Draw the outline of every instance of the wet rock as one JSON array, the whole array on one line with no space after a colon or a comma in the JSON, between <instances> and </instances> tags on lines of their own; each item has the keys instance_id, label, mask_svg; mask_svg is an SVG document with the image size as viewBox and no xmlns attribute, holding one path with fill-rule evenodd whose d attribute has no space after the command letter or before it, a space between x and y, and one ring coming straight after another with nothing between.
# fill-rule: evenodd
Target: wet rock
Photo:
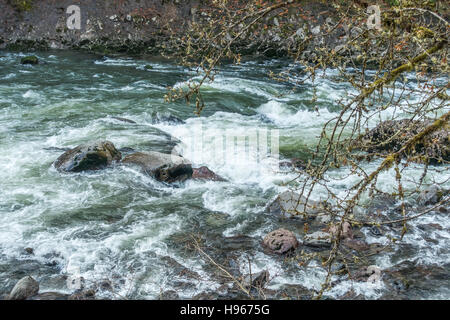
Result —
<instances>
[{"instance_id":1,"label":"wet rock","mask_svg":"<svg viewBox=\"0 0 450 320\"><path fill-rule=\"evenodd\" d=\"M169 290L161 293L159 297L159 300L179 300L180 298L177 292L173 290Z\"/></svg>"},{"instance_id":2,"label":"wet rock","mask_svg":"<svg viewBox=\"0 0 450 320\"><path fill-rule=\"evenodd\" d=\"M430 224L426 224L418 225L418 228L424 231L428 232L432 232L436 230L443 230L443 228L440 224L434 223L428 223Z\"/></svg>"},{"instance_id":3,"label":"wet rock","mask_svg":"<svg viewBox=\"0 0 450 320\"><path fill-rule=\"evenodd\" d=\"M375 283L381 280L381 270L378 266L374 265L370 265L372 266L364 267L358 270L352 275L352 279L359 282L363 281L364 282Z\"/></svg>"},{"instance_id":4,"label":"wet rock","mask_svg":"<svg viewBox=\"0 0 450 320\"><path fill-rule=\"evenodd\" d=\"M278 229L273 231L266 235L263 241L263 246L273 252L280 254L284 254L290 252L298 247L298 241L293 232L285 229Z\"/></svg>"},{"instance_id":5,"label":"wet rock","mask_svg":"<svg viewBox=\"0 0 450 320\"><path fill-rule=\"evenodd\" d=\"M165 154L157 152L150 152L146 153L138 152L127 156L122 160L122 164L129 165L137 165L147 174L160 181L170 183L178 181L182 182L192 177L193 172L191 164L184 158L170 154Z\"/></svg>"},{"instance_id":6,"label":"wet rock","mask_svg":"<svg viewBox=\"0 0 450 320\"><path fill-rule=\"evenodd\" d=\"M134 149L130 147L122 147L124 148L120 148L119 151L123 154L128 154L136 152L135 149Z\"/></svg>"},{"instance_id":7,"label":"wet rock","mask_svg":"<svg viewBox=\"0 0 450 320\"><path fill-rule=\"evenodd\" d=\"M304 215L309 216L316 216L319 212L323 212L324 204L313 200L308 200L306 204L306 198L292 191L285 191L278 196L267 208L266 210L271 213L278 214L282 215L286 217L292 217L297 215L302 216Z\"/></svg>"},{"instance_id":8,"label":"wet rock","mask_svg":"<svg viewBox=\"0 0 450 320\"><path fill-rule=\"evenodd\" d=\"M293 169L302 170L306 169L306 165L302 159L296 158L292 158L292 159L280 161L279 165L281 169Z\"/></svg>"},{"instance_id":9,"label":"wet rock","mask_svg":"<svg viewBox=\"0 0 450 320\"><path fill-rule=\"evenodd\" d=\"M126 118L113 116L112 118L111 116L111 118L119 121L128 123L132 124L136 124L136 122L132 120Z\"/></svg>"},{"instance_id":10,"label":"wet rock","mask_svg":"<svg viewBox=\"0 0 450 320\"><path fill-rule=\"evenodd\" d=\"M95 296L96 292L95 289L86 289L88 290L82 289L80 289L76 291L68 297L68 300L95 300Z\"/></svg>"},{"instance_id":11,"label":"wet rock","mask_svg":"<svg viewBox=\"0 0 450 320\"><path fill-rule=\"evenodd\" d=\"M276 290L272 290L266 289L264 292L268 299L274 299L278 300L282 299L295 300L309 300L313 297L314 293L313 291L301 285L297 284L283 284Z\"/></svg>"},{"instance_id":12,"label":"wet rock","mask_svg":"<svg viewBox=\"0 0 450 320\"><path fill-rule=\"evenodd\" d=\"M362 149L371 153L374 152L386 154L400 150L403 144L434 122L431 120L421 121L415 120L403 119L401 120L389 120L381 122L377 127L369 131L362 139ZM450 160L450 151L449 126L448 124L420 141L418 141L411 150L406 150L401 156L414 157L416 161L421 162L429 161L430 163L435 164Z\"/></svg>"},{"instance_id":13,"label":"wet rock","mask_svg":"<svg viewBox=\"0 0 450 320\"><path fill-rule=\"evenodd\" d=\"M315 221L318 223L323 224L327 224L331 222L332 220L332 218L330 214L326 213L320 213L316 215Z\"/></svg>"},{"instance_id":14,"label":"wet rock","mask_svg":"<svg viewBox=\"0 0 450 320\"><path fill-rule=\"evenodd\" d=\"M449 283L450 279L450 276L448 272L450 264L438 265L425 265L416 261L405 261L383 271L383 281L387 288L381 299L426 299L429 295L440 294L443 283Z\"/></svg>"},{"instance_id":15,"label":"wet rock","mask_svg":"<svg viewBox=\"0 0 450 320\"><path fill-rule=\"evenodd\" d=\"M188 279L192 279L197 280L201 279L200 275L198 273L187 268L183 265L181 264L173 258L169 256L164 256L160 258L169 269L172 275L179 277L182 277Z\"/></svg>"},{"instance_id":16,"label":"wet rock","mask_svg":"<svg viewBox=\"0 0 450 320\"><path fill-rule=\"evenodd\" d=\"M372 226L371 228L370 226L370 232L373 236L378 237L382 236L382 232L380 228L376 226Z\"/></svg>"},{"instance_id":17,"label":"wet rock","mask_svg":"<svg viewBox=\"0 0 450 320\"><path fill-rule=\"evenodd\" d=\"M34 249L29 247L25 248L24 250L27 254L32 255L34 254Z\"/></svg>"},{"instance_id":18,"label":"wet rock","mask_svg":"<svg viewBox=\"0 0 450 320\"><path fill-rule=\"evenodd\" d=\"M304 239L303 240L303 244L306 246L318 248L329 248L331 245L331 236L329 233L321 231L317 231L310 234L305 235Z\"/></svg>"},{"instance_id":19,"label":"wet rock","mask_svg":"<svg viewBox=\"0 0 450 320\"><path fill-rule=\"evenodd\" d=\"M27 276L19 280L12 290L9 296L9 300L24 300L28 298L37 294L39 290L39 284L36 280L29 276Z\"/></svg>"},{"instance_id":20,"label":"wet rock","mask_svg":"<svg viewBox=\"0 0 450 320\"><path fill-rule=\"evenodd\" d=\"M340 234L340 238L343 239L353 239L353 235L352 228L350 223L346 221L345 220L342 224L342 228L338 222L338 224L334 224L330 227L328 231L330 234L332 238L336 238L339 232L339 229L341 229Z\"/></svg>"},{"instance_id":21,"label":"wet rock","mask_svg":"<svg viewBox=\"0 0 450 320\"><path fill-rule=\"evenodd\" d=\"M216 174L208 168L205 166L203 166L199 168L193 168L192 178L194 179L198 179L216 181L226 181L225 179L220 176Z\"/></svg>"},{"instance_id":22,"label":"wet rock","mask_svg":"<svg viewBox=\"0 0 450 320\"><path fill-rule=\"evenodd\" d=\"M245 277L244 282L246 288L249 289L262 289L270 280L270 274L267 269L262 271L251 275L250 274Z\"/></svg>"},{"instance_id":23,"label":"wet rock","mask_svg":"<svg viewBox=\"0 0 450 320\"><path fill-rule=\"evenodd\" d=\"M368 207L368 211L371 212L375 211L377 212L381 212L386 211L391 209L396 205L397 201L392 195L385 193L379 193L373 197L369 206Z\"/></svg>"},{"instance_id":24,"label":"wet rock","mask_svg":"<svg viewBox=\"0 0 450 320\"><path fill-rule=\"evenodd\" d=\"M98 170L106 167L110 165L115 161L120 161L122 155L110 141L99 141L98 142L80 145L72 149L67 151L56 160L54 164L59 171L70 172L77 172L89 170Z\"/></svg>"},{"instance_id":25,"label":"wet rock","mask_svg":"<svg viewBox=\"0 0 450 320\"><path fill-rule=\"evenodd\" d=\"M343 295L338 298L338 300L365 300L365 296L362 294L357 295L355 291L352 289L348 291Z\"/></svg>"},{"instance_id":26,"label":"wet rock","mask_svg":"<svg viewBox=\"0 0 450 320\"><path fill-rule=\"evenodd\" d=\"M236 235L234 236L221 238L218 240L221 242L216 244L220 245L221 250L234 251L238 251L236 250L243 251L252 250L255 246L257 241L253 238L245 235Z\"/></svg>"},{"instance_id":27,"label":"wet rock","mask_svg":"<svg viewBox=\"0 0 450 320\"><path fill-rule=\"evenodd\" d=\"M420 193L417 198L417 202L421 205L433 205L441 201L443 197L449 192L445 190L436 185L433 185L428 188Z\"/></svg>"},{"instance_id":28,"label":"wet rock","mask_svg":"<svg viewBox=\"0 0 450 320\"><path fill-rule=\"evenodd\" d=\"M173 125L185 124L185 121L177 117L167 113L164 114L162 113L157 112L152 114L152 118L151 123L154 124L163 123L167 123Z\"/></svg>"},{"instance_id":29,"label":"wet rock","mask_svg":"<svg viewBox=\"0 0 450 320\"><path fill-rule=\"evenodd\" d=\"M43 292L45 293L40 293L30 298L29 300L68 300L68 299L70 295L68 294L61 293L57 292Z\"/></svg>"},{"instance_id":30,"label":"wet rock","mask_svg":"<svg viewBox=\"0 0 450 320\"><path fill-rule=\"evenodd\" d=\"M20 63L23 64L28 64L35 65L39 63L39 61L37 57L35 56L27 56L22 58Z\"/></svg>"},{"instance_id":31,"label":"wet rock","mask_svg":"<svg viewBox=\"0 0 450 320\"><path fill-rule=\"evenodd\" d=\"M350 239L346 238L341 243L348 248L358 251L365 251L370 249L370 246L365 242L361 240L354 239Z\"/></svg>"}]
</instances>

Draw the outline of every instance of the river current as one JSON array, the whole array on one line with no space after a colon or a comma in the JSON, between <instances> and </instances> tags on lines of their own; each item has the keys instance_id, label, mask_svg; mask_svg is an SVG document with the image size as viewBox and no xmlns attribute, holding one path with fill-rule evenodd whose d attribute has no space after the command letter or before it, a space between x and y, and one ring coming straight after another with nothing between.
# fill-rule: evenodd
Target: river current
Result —
<instances>
[{"instance_id":1,"label":"river current","mask_svg":"<svg viewBox=\"0 0 450 320\"><path fill-rule=\"evenodd\" d=\"M196 73L172 63L155 59L146 60L57 51L36 54L42 63L34 66L20 64L21 53L0 52L0 294L8 293L17 280L26 275L31 275L40 282L41 291L73 292L67 281L68 277L82 277L87 285L107 279L113 283L114 290L100 291L99 298L157 299L162 291L175 290L180 298L190 298L209 290L222 291L217 271L188 246L190 236L198 236L217 258L232 252L236 268L246 274L250 258L253 273L267 268L272 278L268 287L274 291L286 285L300 285L309 289L319 289L326 272L318 265L301 267L264 253L259 243L266 233L282 226L302 237L301 224L284 221L265 212L265 208L296 174L262 169L248 158L234 165L217 161L205 151L194 162L195 166L205 165L228 181L190 181L177 186L166 186L130 167L117 166L100 171L74 174L61 174L51 165L64 150L89 141L110 140L119 149L171 152L176 144L184 144L180 152L187 157L193 147L190 137L200 133L206 138L221 135L228 130L239 136L256 129L276 130L279 136L280 158L305 158L308 150L314 148L324 123L337 115L339 111L336 101L354 92L342 82L336 81L337 74L330 70L325 77L316 82L317 102L311 105L312 92L307 84L292 92L288 84L267 79L268 70L277 72L286 62L275 60L246 62L237 66L225 66L214 82L204 87L205 108L199 118L185 102L165 103L166 86L181 86ZM436 265L448 271L438 288L434 284L423 290L414 292L413 298L449 299L450 225L448 214L430 212L411 223L410 232L404 236L402 252L390 251L374 257L372 262L384 270L407 260L422 265ZM374 284L343 281L325 295L336 299L351 290L369 299L380 298L387 289L382 281ZM330 189L343 195L357 180L345 177L347 168L330 171ZM396 186L393 169L381 174L377 186L388 193ZM432 178L446 188L450 188L448 169L434 175L431 167L429 182ZM157 112L178 117L185 123L154 122ZM412 179L420 177L423 167L419 164L408 167L404 174ZM366 229L366 242L388 243L387 236L375 237ZM315 200L322 199L325 193L318 188L310 197ZM386 120L398 111L387 108L382 115ZM376 169L380 159L363 164L369 169ZM438 223L440 228L431 230L417 226ZM125 122L114 117L126 118L136 123Z\"/></svg>"}]
</instances>

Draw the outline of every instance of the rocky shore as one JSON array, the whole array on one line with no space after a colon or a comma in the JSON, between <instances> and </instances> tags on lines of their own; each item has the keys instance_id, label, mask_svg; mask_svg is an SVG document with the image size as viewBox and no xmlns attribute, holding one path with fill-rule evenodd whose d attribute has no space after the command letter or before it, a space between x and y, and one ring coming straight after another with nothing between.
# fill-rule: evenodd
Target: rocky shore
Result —
<instances>
[{"instance_id":1,"label":"rocky shore","mask_svg":"<svg viewBox=\"0 0 450 320\"><path fill-rule=\"evenodd\" d=\"M136 0L124 1L64 0L56 2L49 0L39 1L39 5L33 0L25 0L26 5L18 5L12 0L0 0L2 10L0 14L0 49L27 51L55 49L78 49L103 54L152 55L171 50L169 41L171 33L166 29L169 23L176 35L182 36L186 27L193 21L206 24L209 18L203 13L208 7L208 2L193 0L168 1L150 0ZM267 17L266 24L273 26L269 31L256 34L250 38L235 44L234 50L244 55L262 55L268 57L285 57L290 49L302 44L303 48L302 59L314 59L316 47L326 45L330 50L337 49L347 40L348 36L357 34L360 29L348 30L339 27L330 34L323 32L327 26L339 22L332 5L322 1L303 1L300 10L291 10L289 14L276 17ZM66 25L71 13L66 10L72 5L80 6L80 29L71 29Z\"/></svg>"}]
</instances>

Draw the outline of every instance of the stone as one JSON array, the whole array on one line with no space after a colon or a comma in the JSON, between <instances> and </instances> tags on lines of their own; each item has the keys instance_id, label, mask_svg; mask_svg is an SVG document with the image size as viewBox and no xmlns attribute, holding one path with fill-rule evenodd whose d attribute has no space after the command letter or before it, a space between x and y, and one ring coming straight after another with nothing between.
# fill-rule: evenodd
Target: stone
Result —
<instances>
[{"instance_id":1,"label":"stone","mask_svg":"<svg viewBox=\"0 0 450 320\"><path fill-rule=\"evenodd\" d=\"M361 240L352 239L346 238L341 243L345 246L351 249L358 251L365 251L370 249L370 246L365 242Z\"/></svg>"},{"instance_id":2,"label":"stone","mask_svg":"<svg viewBox=\"0 0 450 320\"><path fill-rule=\"evenodd\" d=\"M165 123L173 125L184 124L185 124L185 121L175 116L168 113L164 113L156 112L157 113L153 113L152 116L151 122L152 124Z\"/></svg>"},{"instance_id":3,"label":"stone","mask_svg":"<svg viewBox=\"0 0 450 320\"><path fill-rule=\"evenodd\" d=\"M346 221L345 220L342 224L342 229L340 234L340 238L343 239L347 238L352 239L353 239L353 235L352 228L350 223ZM329 229L329 232L332 238L337 236L340 224L338 224L340 223L332 225Z\"/></svg>"},{"instance_id":4,"label":"stone","mask_svg":"<svg viewBox=\"0 0 450 320\"><path fill-rule=\"evenodd\" d=\"M203 166L199 168L193 168L193 172L192 177L194 179L208 180L215 181L226 181L225 179L220 176L216 174L208 168L205 166Z\"/></svg>"},{"instance_id":5,"label":"stone","mask_svg":"<svg viewBox=\"0 0 450 320\"><path fill-rule=\"evenodd\" d=\"M244 282L246 288L253 289L259 289L264 288L264 287L270 280L270 274L267 269L257 273L250 276L250 274L245 277Z\"/></svg>"},{"instance_id":6,"label":"stone","mask_svg":"<svg viewBox=\"0 0 450 320\"><path fill-rule=\"evenodd\" d=\"M135 165L141 168L143 172L155 178L156 180L169 183L177 182L177 181L181 182L192 177L193 172L191 164L185 159L179 156L157 152L150 152L146 153L138 152L126 156L121 163L125 165Z\"/></svg>"},{"instance_id":7,"label":"stone","mask_svg":"<svg viewBox=\"0 0 450 320\"><path fill-rule=\"evenodd\" d=\"M285 191L276 197L277 198L268 206L266 210L271 213L279 214L286 217L293 217L298 215L303 216L303 215L310 216L316 216L318 213L323 211L324 205L320 202L309 199L306 204L306 198L293 191Z\"/></svg>"},{"instance_id":8,"label":"stone","mask_svg":"<svg viewBox=\"0 0 450 320\"><path fill-rule=\"evenodd\" d=\"M39 63L39 61L37 57L35 56L27 56L22 58L20 63L23 64L28 64L35 65Z\"/></svg>"},{"instance_id":9,"label":"stone","mask_svg":"<svg viewBox=\"0 0 450 320\"><path fill-rule=\"evenodd\" d=\"M39 283L34 279L30 276L26 276L18 281L12 290L9 296L9 300L24 300L37 294L38 294L39 288Z\"/></svg>"},{"instance_id":10,"label":"stone","mask_svg":"<svg viewBox=\"0 0 450 320\"><path fill-rule=\"evenodd\" d=\"M377 126L362 137L361 141L355 143L361 145L362 149L370 153L384 153L386 154L400 150L406 142L420 132L425 128L433 123L432 119L424 121L405 119L399 120L389 120L381 122ZM449 140L450 125L446 124L441 128L431 134L421 141L419 141L410 149L402 153L402 157L413 157L416 162L424 162L428 161L432 164L438 164L450 160L450 138Z\"/></svg>"},{"instance_id":11,"label":"stone","mask_svg":"<svg viewBox=\"0 0 450 320\"><path fill-rule=\"evenodd\" d=\"M54 165L57 170L65 172L79 172L89 170L97 170L102 169L121 159L122 155L110 141L99 141L93 143L83 144L69 150L64 153L55 161Z\"/></svg>"},{"instance_id":12,"label":"stone","mask_svg":"<svg viewBox=\"0 0 450 320\"><path fill-rule=\"evenodd\" d=\"M285 229L278 229L273 231L266 235L263 241L263 246L273 252L280 254L284 254L290 252L298 247L298 241L293 232Z\"/></svg>"},{"instance_id":13,"label":"stone","mask_svg":"<svg viewBox=\"0 0 450 320\"><path fill-rule=\"evenodd\" d=\"M303 240L303 244L306 246L316 247L320 248L322 247L329 248L331 245L331 236L329 233L321 231L317 231L310 234L305 235L305 236Z\"/></svg>"},{"instance_id":14,"label":"stone","mask_svg":"<svg viewBox=\"0 0 450 320\"><path fill-rule=\"evenodd\" d=\"M428 188L424 190L419 194L417 198L417 202L421 205L432 205L436 204L441 201L441 200L448 192L436 185L433 185Z\"/></svg>"}]
</instances>

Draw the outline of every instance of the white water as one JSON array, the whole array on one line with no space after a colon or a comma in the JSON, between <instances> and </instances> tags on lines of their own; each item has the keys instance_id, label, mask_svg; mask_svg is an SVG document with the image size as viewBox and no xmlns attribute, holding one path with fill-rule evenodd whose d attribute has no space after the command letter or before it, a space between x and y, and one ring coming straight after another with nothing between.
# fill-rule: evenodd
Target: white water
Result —
<instances>
[{"instance_id":1,"label":"white water","mask_svg":"<svg viewBox=\"0 0 450 320\"><path fill-rule=\"evenodd\" d=\"M318 98L317 106L308 105L311 95L309 91L295 93L285 89L281 84L260 80L270 65L245 64L238 68L230 68L205 88L208 107L199 118L194 116L191 109L183 104L167 105L162 98L167 85L182 85L193 73L166 63L65 54L38 55L46 64L34 67L17 65L21 54L4 53L0 58L0 242L2 292L11 287L21 274L19 261L34 260L45 266L54 262L55 268L44 267L27 271L41 282L41 290L72 292L57 277L65 274L84 277L89 283L111 278L117 286L115 296L103 291L103 297L155 298L164 290L175 289L182 298L189 298L205 290L218 288L219 284L211 278L204 260L175 244L177 235L189 236L194 233L214 233L226 237L242 234L260 239L279 225L276 219L265 216L264 208L277 194L287 188L283 183L291 180L296 175L270 170L256 164L253 157L243 158L233 165L219 161L208 151L214 147L211 138L223 135L228 131L238 136L246 136L250 130L279 130L281 152L313 147L325 122L336 116L339 111L334 101L349 94L344 87L325 79L317 84ZM91 140L108 139L119 148L130 147L142 151L165 147L168 140L155 129L163 130L184 143L182 153L187 157L196 146L190 137L202 134L205 139L200 159L195 165L206 165L229 182L209 182L189 181L179 188L167 187L131 168L117 167L93 173L61 175L51 165L61 152L44 149L51 147L72 147ZM431 213L412 223L411 231L402 241L415 247L415 257L420 263L443 265L450 262L449 220L447 215ZM278 288L283 284L299 284L311 289L320 287L326 273L318 266L286 271L286 263L255 248L252 254L252 272L268 269L273 278L269 288ZM351 288L369 298L378 298L383 292L383 284L354 283L344 280L328 294L338 298ZM357 182L357 177L344 178L347 172L345 168L329 173L329 188L343 195ZM201 280L191 283L189 279L173 274L172 268L162 258L168 256L200 275ZM169 112L187 121L184 125L151 124L154 111ZM395 187L394 172L390 169L379 177L377 187L387 193ZM377 256L376 263L382 270L400 262L394 252ZM218 228L209 225L208 218L214 213L224 213L226 223ZM437 175L431 169L429 174L446 188L450 187L448 169ZM403 172L405 178L418 179L423 169L420 165L412 165ZM414 226L431 222L440 224L443 229L427 234ZM449 298L449 286L444 285L440 293L422 297ZM246 255L238 252L241 272L248 273ZM365 232L368 243L387 243L387 237L376 238ZM136 121L136 125L113 120L110 116L121 116ZM312 193L312 200L325 197L325 190L318 189ZM400 111L387 108L381 116L385 119ZM290 228L301 240L302 234L297 223ZM377 167L379 160L365 165L369 172ZM34 256L25 255L26 246L34 249ZM182 289L173 279L190 284ZM145 71L144 64L151 64L153 69ZM432 238L436 243L426 242L425 236ZM377 123L375 118L368 125Z\"/></svg>"}]
</instances>

